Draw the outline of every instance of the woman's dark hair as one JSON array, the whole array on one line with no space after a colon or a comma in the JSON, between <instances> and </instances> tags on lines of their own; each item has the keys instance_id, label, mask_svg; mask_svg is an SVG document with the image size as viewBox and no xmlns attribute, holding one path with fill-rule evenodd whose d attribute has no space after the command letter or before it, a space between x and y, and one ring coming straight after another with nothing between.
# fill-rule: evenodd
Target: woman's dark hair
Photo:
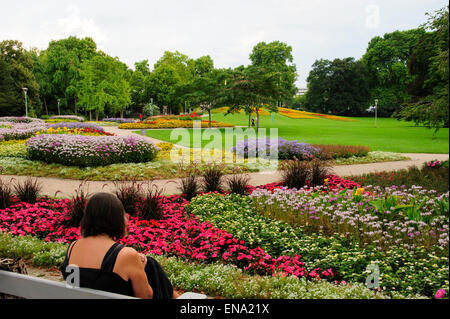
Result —
<instances>
[{"instance_id":1,"label":"woman's dark hair","mask_svg":"<svg viewBox=\"0 0 450 319\"><path fill-rule=\"evenodd\" d=\"M80 226L81 226L81 235L84 237L94 236L104 234L116 239L123 237L125 234L126 227L125 222L125 211L123 206L119 199L115 195L108 193L97 193L88 200Z\"/></svg>"}]
</instances>

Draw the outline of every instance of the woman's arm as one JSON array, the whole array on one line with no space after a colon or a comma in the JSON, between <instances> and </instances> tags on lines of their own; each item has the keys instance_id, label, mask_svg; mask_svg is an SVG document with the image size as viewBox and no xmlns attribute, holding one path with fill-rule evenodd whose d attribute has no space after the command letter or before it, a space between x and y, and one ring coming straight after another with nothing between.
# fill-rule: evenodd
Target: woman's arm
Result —
<instances>
[{"instance_id":1,"label":"woman's arm","mask_svg":"<svg viewBox=\"0 0 450 319\"><path fill-rule=\"evenodd\" d=\"M144 269L145 265L143 263L139 254L134 249L126 247L120 252L121 256L121 260L119 265L123 273L131 280L133 289L135 296L139 298L150 299L153 297L153 291L149 283Z\"/></svg>"}]
</instances>

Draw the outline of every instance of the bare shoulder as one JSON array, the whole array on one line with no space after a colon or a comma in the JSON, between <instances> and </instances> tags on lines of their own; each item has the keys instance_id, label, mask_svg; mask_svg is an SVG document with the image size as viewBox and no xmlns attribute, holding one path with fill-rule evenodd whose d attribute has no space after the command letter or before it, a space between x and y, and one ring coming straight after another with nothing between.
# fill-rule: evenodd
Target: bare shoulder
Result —
<instances>
[{"instance_id":1,"label":"bare shoulder","mask_svg":"<svg viewBox=\"0 0 450 319\"><path fill-rule=\"evenodd\" d=\"M134 260L138 260L140 259L139 254L134 248L128 247L124 247L120 252L119 254L120 258L129 261Z\"/></svg>"}]
</instances>

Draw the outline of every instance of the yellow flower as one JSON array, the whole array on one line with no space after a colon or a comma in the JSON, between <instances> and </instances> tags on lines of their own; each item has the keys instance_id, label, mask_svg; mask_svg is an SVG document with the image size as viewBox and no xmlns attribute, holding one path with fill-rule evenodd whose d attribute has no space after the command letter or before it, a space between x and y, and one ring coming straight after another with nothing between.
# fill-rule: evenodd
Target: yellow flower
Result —
<instances>
[{"instance_id":1,"label":"yellow flower","mask_svg":"<svg viewBox=\"0 0 450 319\"><path fill-rule=\"evenodd\" d=\"M327 186L329 182L329 178L326 178L324 181Z\"/></svg>"},{"instance_id":2,"label":"yellow flower","mask_svg":"<svg viewBox=\"0 0 450 319\"><path fill-rule=\"evenodd\" d=\"M358 196L362 195L364 192L364 188L357 188L355 195Z\"/></svg>"}]
</instances>

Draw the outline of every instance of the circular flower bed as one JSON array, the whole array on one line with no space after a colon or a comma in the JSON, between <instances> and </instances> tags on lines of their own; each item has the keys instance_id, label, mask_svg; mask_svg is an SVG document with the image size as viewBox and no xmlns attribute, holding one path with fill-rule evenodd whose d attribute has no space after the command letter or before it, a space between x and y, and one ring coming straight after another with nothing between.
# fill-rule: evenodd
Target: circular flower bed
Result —
<instances>
[{"instance_id":1,"label":"circular flower bed","mask_svg":"<svg viewBox=\"0 0 450 319\"><path fill-rule=\"evenodd\" d=\"M71 115L55 115L50 117L50 120L70 120L74 121L83 122L84 120L84 118L79 116Z\"/></svg>"},{"instance_id":2,"label":"circular flower bed","mask_svg":"<svg viewBox=\"0 0 450 319\"><path fill-rule=\"evenodd\" d=\"M76 128L58 127L55 129L51 127L46 130L41 131L36 133L36 135L45 134L71 134L76 135L97 136L115 136L115 134L106 132L104 130L100 130L89 128Z\"/></svg>"},{"instance_id":3,"label":"circular flower bed","mask_svg":"<svg viewBox=\"0 0 450 319\"><path fill-rule=\"evenodd\" d=\"M45 123L41 120L30 119L26 118L0 118L0 141L17 140L26 139L32 136L37 132L46 129Z\"/></svg>"},{"instance_id":4,"label":"circular flower bed","mask_svg":"<svg viewBox=\"0 0 450 319\"><path fill-rule=\"evenodd\" d=\"M275 154L274 152L278 147L278 159L291 159L295 157L300 160L309 160L320 151L320 149L309 144L296 141L288 141L281 138L277 139L262 138L258 139L247 139L240 141L230 150L243 157L253 157L262 156L260 149L268 156Z\"/></svg>"},{"instance_id":5,"label":"circular flower bed","mask_svg":"<svg viewBox=\"0 0 450 319\"><path fill-rule=\"evenodd\" d=\"M90 123L72 122L59 122L61 123L57 123L49 125L47 124L49 129L50 128L55 129L59 128L76 129L89 129L99 131L104 131L104 128L98 125Z\"/></svg>"},{"instance_id":6,"label":"circular flower bed","mask_svg":"<svg viewBox=\"0 0 450 319\"><path fill-rule=\"evenodd\" d=\"M95 166L103 166L118 163L129 163L148 162L153 160L156 156L159 149L153 144L138 136L123 137L113 136L88 136L61 134L52 135L48 134L43 134L29 139L26 144L28 156L31 160L38 160L50 163L57 163L70 166L80 166L84 167Z\"/></svg>"}]
</instances>

